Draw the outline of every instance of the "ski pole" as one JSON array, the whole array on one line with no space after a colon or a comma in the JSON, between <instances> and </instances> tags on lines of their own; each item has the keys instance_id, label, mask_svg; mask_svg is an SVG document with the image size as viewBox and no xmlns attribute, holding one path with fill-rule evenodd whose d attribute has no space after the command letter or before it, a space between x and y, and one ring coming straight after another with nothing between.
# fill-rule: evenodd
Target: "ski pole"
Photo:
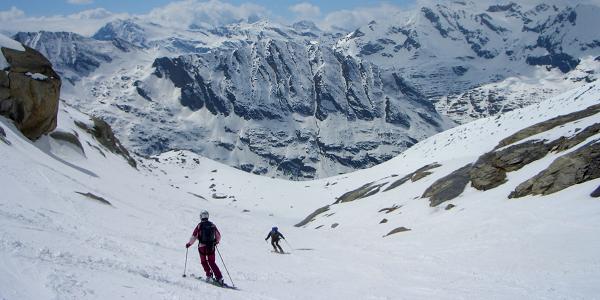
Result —
<instances>
[{"instance_id":1,"label":"ski pole","mask_svg":"<svg viewBox=\"0 0 600 300\"><path fill-rule=\"evenodd\" d=\"M182 277L186 277L187 260L188 256L188 252L189 248L186 248L186 255L184 267L184 271Z\"/></svg>"},{"instance_id":2,"label":"ski pole","mask_svg":"<svg viewBox=\"0 0 600 300\"><path fill-rule=\"evenodd\" d=\"M217 246L215 246L215 247L220 258L231 282L232 282L232 286L235 287L235 285L230 275L228 270L220 253L220 251L219 251Z\"/></svg>"},{"instance_id":3,"label":"ski pole","mask_svg":"<svg viewBox=\"0 0 600 300\"><path fill-rule=\"evenodd\" d=\"M289 242L284 238L284 240L286 243L290 248L290 252L293 252L291 251L293 248Z\"/></svg>"}]
</instances>

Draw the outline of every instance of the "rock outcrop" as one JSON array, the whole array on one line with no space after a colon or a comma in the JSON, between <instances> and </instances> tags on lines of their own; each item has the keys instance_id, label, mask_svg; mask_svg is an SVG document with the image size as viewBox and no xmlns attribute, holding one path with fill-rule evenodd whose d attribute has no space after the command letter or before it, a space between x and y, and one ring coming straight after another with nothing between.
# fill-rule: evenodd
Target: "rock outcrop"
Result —
<instances>
[{"instance_id":1,"label":"rock outcrop","mask_svg":"<svg viewBox=\"0 0 600 300\"><path fill-rule=\"evenodd\" d=\"M375 194L379 192L382 186L388 183L387 182L376 184L372 182L362 186L357 189L347 192L338 198L334 204L344 203L353 201L362 198L368 197Z\"/></svg>"},{"instance_id":2,"label":"rock outcrop","mask_svg":"<svg viewBox=\"0 0 600 300\"><path fill-rule=\"evenodd\" d=\"M585 145L575 151L557 158L549 167L532 178L520 184L509 196L509 198L517 198L529 195L548 195L574 185L598 178L600 178L600 142L596 140Z\"/></svg>"},{"instance_id":3,"label":"rock outcrop","mask_svg":"<svg viewBox=\"0 0 600 300\"><path fill-rule=\"evenodd\" d=\"M130 165L135 168L137 167L136 161L130 156L129 152L121 143L115 136L110 125L103 120L92 116L93 127L89 127L86 123L78 122L74 123L79 127L85 130L94 136L98 142L112 152L125 158Z\"/></svg>"},{"instance_id":4,"label":"rock outcrop","mask_svg":"<svg viewBox=\"0 0 600 300\"><path fill-rule=\"evenodd\" d=\"M18 129L29 139L34 140L56 128L58 107L61 79L53 69L51 63L36 50L25 47L25 51L21 51L7 48L0 48L10 67L0 72L0 114L6 116L14 121Z\"/></svg>"},{"instance_id":5,"label":"rock outcrop","mask_svg":"<svg viewBox=\"0 0 600 300\"><path fill-rule=\"evenodd\" d=\"M564 115L559 116L536 124L521 130L502 140L499 143L495 148L496 149L509 145L534 135L568 123L600 113L600 103L589 107L584 110L579 111Z\"/></svg>"},{"instance_id":6,"label":"rock outcrop","mask_svg":"<svg viewBox=\"0 0 600 300\"><path fill-rule=\"evenodd\" d=\"M464 190L466 186L471 179L469 175L472 168L471 163L461 168L444 177L439 179L426 189L421 198L429 198L431 207L434 207L446 201L452 200L460 195Z\"/></svg>"},{"instance_id":7,"label":"rock outcrop","mask_svg":"<svg viewBox=\"0 0 600 300\"><path fill-rule=\"evenodd\" d=\"M441 165L437 163L433 163L422 167L411 173L410 173L403 177L395 181L387 187L384 191L385 192L393 189L403 184L409 180L413 182L415 182L431 174L429 170L440 167Z\"/></svg>"},{"instance_id":8,"label":"rock outcrop","mask_svg":"<svg viewBox=\"0 0 600 300\"><path fill-rule=\"evenodd\" d=\"M506 173L517 170L528 164L545 156L551 148L551 145L546 144L542 141L530 141L520 144L514 145L500 151L495 151L487 153L481 156L473 166L470 172L470 176L472 180L472 186L479 190L488 190L503 184L506 180Z\"/></svg>"}]
</instances>

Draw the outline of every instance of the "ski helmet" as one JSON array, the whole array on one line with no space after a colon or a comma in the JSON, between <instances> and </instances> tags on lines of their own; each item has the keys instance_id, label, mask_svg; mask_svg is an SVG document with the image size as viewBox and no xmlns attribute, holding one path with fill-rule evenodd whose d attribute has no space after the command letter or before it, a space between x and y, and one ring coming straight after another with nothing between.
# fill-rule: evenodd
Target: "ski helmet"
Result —
<instances>
[{"instance_id":1,"label":"ski helmet","mask_svg":"<svg viewBox=\"0 0 600 300\"><path fill-rule=\"evenodd\" d=\"M274 226L276 227L272 227L272 231L277 231L278 229L278 227Z\"/></svg>"},{"instance_id":2,"label":"ski helmet","mask_svg":"<svg viewBox=\"0 0 600 300\"><path fill-rule=\"evenodd\" d=\"M201 214L199 215L201 220L206 219L210 218L209 217L209 212L205 210L203 210L199 213Z\"/></svg>"}]
</instances>

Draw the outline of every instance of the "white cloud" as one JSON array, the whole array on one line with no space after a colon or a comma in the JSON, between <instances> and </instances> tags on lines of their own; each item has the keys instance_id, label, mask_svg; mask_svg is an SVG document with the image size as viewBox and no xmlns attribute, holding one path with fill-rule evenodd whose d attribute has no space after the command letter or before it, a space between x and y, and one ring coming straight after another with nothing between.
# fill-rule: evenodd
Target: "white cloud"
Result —
<instances>
[{"instance_id":1,"label":"white cloud","mask_svg":"<svg viewBox=\"0 0 600 300\"><path fill-rule=\"evenodd\" d=\"M24 17L25 13L21 10L13 6L8 10L4 11L0 11L0 21L4 22L13 20Z\"/></svg>"},{"instance_id":2,"label":"white cloud","mask_svg":"<svg viewBox=\"0 0 600 300\"><path fill-rule=\"evenodd\" d=\"M288 9L294 13L296 14L299 19L305 19L312 20L317 18L320 17L321 13L320 9L318 6L311 4L307 2L303 2L289 7Z\"/></svg>"},{"instance_id":3,"label":"white cloud","mask_svg":"<svg viewBox=\"0 0 600 300\"><path fill-rule=\"evenodd\" d=\"M253 22L266 17L271 13L264 7L254 4L247 3L238 6L216 0L211 0L202 2L197 0L185 0L171 3L163 7L153 9L148 15L144 16L152 21L175 27L187 27L191 25L216 26L224 25L240 21L246 21Z\"/></svg>"},{"instance_id":4,"label":"white cloud","mask_svg":"<svg viewBox=\"0 0 600 300\"><path fill-rule=\"evenodd\" d=\"M93 0L68 0L66 1L70 4L81 5L89 4L93 3Z\"/></svg>"},{"instance_id":5,"label":"white cloud","mask_svg":"<svg viewBox=\"0 0 600 300\"><path fill-rule=\"evenodd\" d=\"M323 28L328 29L345 30L350 31L367 24L371 21L375 20L397 18L402 13L406 12L406 9L399 6L384 3L374 7L361 7L350 10L340 10L327 14L319 24Z\"/></svg>"},{"instance_id":6,"label":"white cloud","mask_svg":"<svg viewBox=\"0 0 600 300\"><path fill-rule=\"evenodd\" d=\"M51 31L66 31L73 32L87 36L94 34L98 29L107 23L118 18L125 19L132 16L128 14L116 14L102 8L97 8L83 11L69 15L63 15L45 16L37 17L27 16L21 11L13 7L7 11L0 11L0 21L2 24L0 31L5 34L10 35L14 34L20 31L28 31L33 32L42 30ZM11 22L6 22L7 19Z\"/></svg>"},{"instance_id":7,"label":"white cloud","mask_svg":"<svg viewBox=\"0 0 600 300\"><path fill-rule=\"evenodd\" d=\"M115 14L103 8L94 8L96 9L91 9L82 11L68 16L69 18L82 19L104 19L113 17Z\"/></svg>"}]
</instances>

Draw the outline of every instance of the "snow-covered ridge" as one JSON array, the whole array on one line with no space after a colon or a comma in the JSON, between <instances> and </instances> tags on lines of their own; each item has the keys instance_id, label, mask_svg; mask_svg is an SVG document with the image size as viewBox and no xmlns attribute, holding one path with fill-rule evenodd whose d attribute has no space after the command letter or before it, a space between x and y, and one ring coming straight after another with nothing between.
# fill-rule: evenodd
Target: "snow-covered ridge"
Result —
<instances>
[{"instance_id":1,"label":"snow-covered ridge","mask_svg":"<svg viewBox=\"0 0 600 300\"><path fill-rule=\"evenodd\" d=\"M376 20L339 40L336 46L338 50L376 64L401 71L409 83L416 86L434 101L439 111L462 123L541 101L544 98L595 80L600 67L594 58L600 55L599 37L589 29L596 27L600 8L589 4L567 4L562 2L534 5L512 3L488 6L471 2L440 2L426 5L391 20ZM522 87L518 82L535 82L535 86ZM572 72L580 73L576 77Z\"/></svg>"}]
</instances>

